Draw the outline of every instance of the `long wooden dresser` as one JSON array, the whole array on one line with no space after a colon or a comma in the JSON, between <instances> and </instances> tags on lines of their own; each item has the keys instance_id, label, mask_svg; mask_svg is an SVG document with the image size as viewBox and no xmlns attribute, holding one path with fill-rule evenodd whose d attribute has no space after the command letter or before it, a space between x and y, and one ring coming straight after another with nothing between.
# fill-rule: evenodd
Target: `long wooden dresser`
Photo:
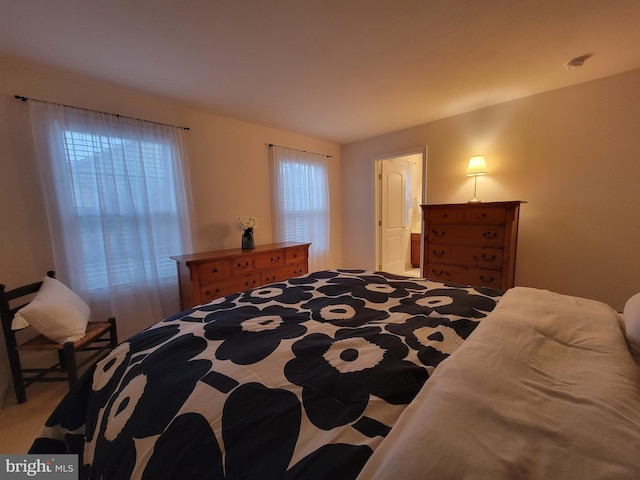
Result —
<instances>
[{"instance_id":1,"label":"long wooden dresser","mask_svg":"<svg viewBox=\"0 0 640 480\"><path fill-rule=\"evenodd\" d=\"M423 276L436 280L469 285L506 289L514 286L517 239L519 216L520 200L510 202L499 202L429 205L423 205L424 239L424 255Z\"/></svg>"},{"instance_id":2,"label":"long wooden dresser","mask_svg":"<svg viewBox=\"0 0 640 480\"><path fill-rule=\"evenodd\" d=\"M309 243L285 243L258 245L254 250L233 249L183 255L171 257L177 264L182 309L186 309L230 294L251 289L266 284L284 280L308 273L308 255Z\"/></svg>"}]
</instances>

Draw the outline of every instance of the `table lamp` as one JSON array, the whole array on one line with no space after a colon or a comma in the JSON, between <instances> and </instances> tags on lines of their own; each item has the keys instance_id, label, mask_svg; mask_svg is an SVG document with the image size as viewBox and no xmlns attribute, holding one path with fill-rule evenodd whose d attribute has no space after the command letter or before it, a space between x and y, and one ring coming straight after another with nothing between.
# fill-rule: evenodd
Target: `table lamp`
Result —
<instances>
[{"instance_id":1,"label":"table lamp","mask_svg":"<svg viewBox=\"0 0 640 480\"><path fill-rule=\"evenodd\" d=\"M466 176L474 176L474 194L472 199L467 203L478 203L482 201L477 198L476 194L477 190L477 177L481 175L485 175L488 173L486 163L485 157L481 155L477 156L474 156L470 158L466 172Z\"/></svg>"}]
</instances>

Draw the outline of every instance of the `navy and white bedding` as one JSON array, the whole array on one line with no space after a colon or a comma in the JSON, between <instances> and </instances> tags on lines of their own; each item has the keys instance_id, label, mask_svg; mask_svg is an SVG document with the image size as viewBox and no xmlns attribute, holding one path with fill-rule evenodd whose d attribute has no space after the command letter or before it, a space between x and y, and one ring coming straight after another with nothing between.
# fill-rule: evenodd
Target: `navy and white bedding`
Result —
<instances>
[{"instance_id":1,"label":"navy and white bedding","mask_svg":"<svg viewBox=\"0 0 640 480\"><path fill-rule=\"evenodd\" d=\"M318 272L225 297L167 318L125 342L84 375L54 411L29 453L79 453L82 478L121 479L131 478L292 479L355 478L438 365L464 341L499 300L504 291L455 285L379 272L334 270Z\"/></svg>"}]
</instances>

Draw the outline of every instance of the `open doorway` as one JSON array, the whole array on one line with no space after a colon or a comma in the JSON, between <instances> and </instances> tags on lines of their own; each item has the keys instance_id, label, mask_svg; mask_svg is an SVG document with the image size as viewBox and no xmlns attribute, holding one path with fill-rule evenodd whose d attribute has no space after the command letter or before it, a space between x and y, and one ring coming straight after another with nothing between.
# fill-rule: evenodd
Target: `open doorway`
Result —
<instances>
[{"instance_id":1,"label":"open doorway","mask_svg":"<svg viewBox=\"0 0 640 480\"><path fill-rule=\"evenodd\" d=\"M422 226L420 205L424 203L425 191L426 151L416 151L409 153L376 159L375 172L376 221L377 230L376 239L376 269L392 273L416 276L421 276L420 268L422 255Z\"/></svg>"}]
</instances>

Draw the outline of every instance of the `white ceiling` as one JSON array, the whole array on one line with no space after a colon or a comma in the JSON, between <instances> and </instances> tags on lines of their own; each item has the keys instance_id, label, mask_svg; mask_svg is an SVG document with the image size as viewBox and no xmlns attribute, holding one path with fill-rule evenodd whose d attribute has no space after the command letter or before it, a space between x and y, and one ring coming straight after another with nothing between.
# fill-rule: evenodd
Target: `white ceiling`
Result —
<instances>
[{"instance_id":1,"label":"white ceiling","mask_svg":"<svg viewBox=\"0 0 640 480\"><path fill-rule=\"evenodd\" d=\"M108 0L0 0L0 52L55 66L186 103L196 108L239 119L304 133L343 144L528 95L640 68L640 0ZM564 66L573 56L594 54L581 68L569 70Z\"/></svg>"}]
</instances>

